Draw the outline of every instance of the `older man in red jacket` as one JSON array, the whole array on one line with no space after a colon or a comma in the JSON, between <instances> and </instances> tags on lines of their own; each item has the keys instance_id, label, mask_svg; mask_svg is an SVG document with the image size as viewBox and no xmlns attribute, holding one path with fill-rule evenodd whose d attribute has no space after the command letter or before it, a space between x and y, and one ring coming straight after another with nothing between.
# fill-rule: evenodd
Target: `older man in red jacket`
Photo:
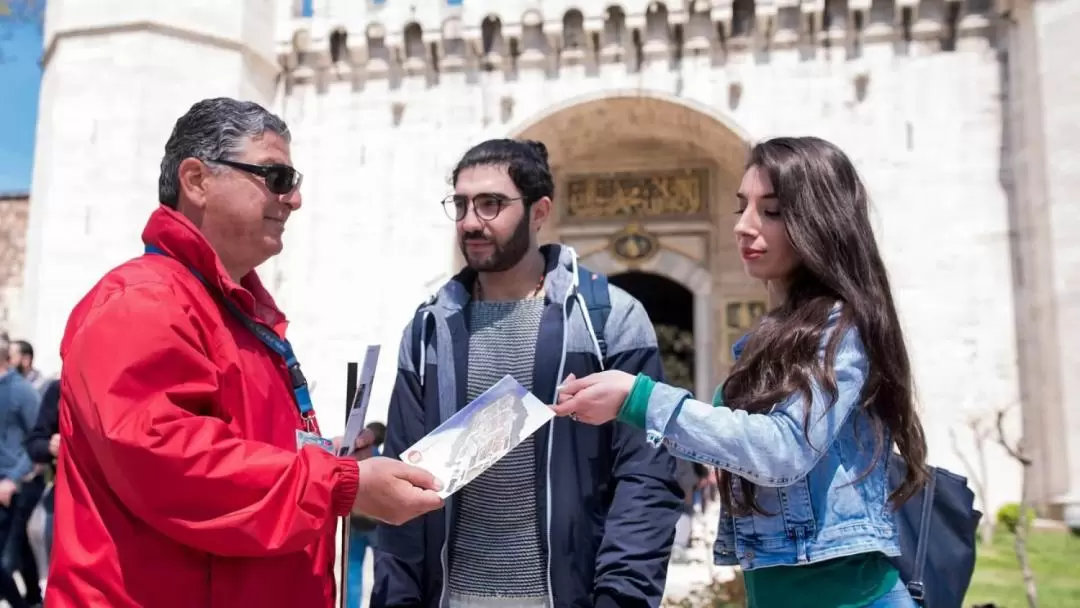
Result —
<instances>
[{"instance_id":1,"label":"older man in red jacket","mask_svg":"<svg viewBox=\"0 0 1080 608\"><path fill-rule=\"evenodd\" d=\"M301 207L300 174L291 166L288 129L280 119L256 104L215 98L195 104L177 123L164 151L159 184L160 207L153 212L142 234L147 253L107 273L73 310L62 344L61 442L55 496L55 543L46 601L51 608L82 607L332 607L334 596L334 532L337 518L353 513L396 524L443 506L431 475L396 460L339 458L320 435L303 375L285 335L286 321L253 269L281 251L286 220Z\"/></svg>"}]
</instances>

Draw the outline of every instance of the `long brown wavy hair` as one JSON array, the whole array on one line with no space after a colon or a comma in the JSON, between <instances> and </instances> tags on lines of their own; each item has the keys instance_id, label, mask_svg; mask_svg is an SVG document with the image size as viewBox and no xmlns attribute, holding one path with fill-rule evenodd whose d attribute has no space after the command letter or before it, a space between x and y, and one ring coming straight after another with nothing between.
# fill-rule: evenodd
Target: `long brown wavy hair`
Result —
<instances>
[{"instance_id":1,"label":"long brown wavy hair","mask_svg":"<svg viewBox=\"0 0 1080 608\"><path fill-rule=\"evenodd\" d=\"M817 381L834 403L837 397L834 363L839 343L849 328L856 327L869 359L869 370L855 415L868 414L875 437L874 463L894 444L907 465L905 481L889 497L897 507L917 492L927 478L925 435L915 409L910 363L884 264L880 256L869 219L867 192L851 161L837 146L815 137L781 137L762 142L752 148L746 168L757 167L769 176L790 241L801 262L790 278L785 301L765 315L751 333L743 351L721 389L725 407L755 413L767 413L776 404L797 391L810 400L812 380ZM753 483L740 477L742 497L734 504L730 472L721 471L719 487L724 508L735 514L765 513L755 500ZM836 303L842 303L839 321L826 344L824 362L817 356L830 312ZM809 428L810 408L806 408L805 428Z\"/></svg>"}]
</instances>

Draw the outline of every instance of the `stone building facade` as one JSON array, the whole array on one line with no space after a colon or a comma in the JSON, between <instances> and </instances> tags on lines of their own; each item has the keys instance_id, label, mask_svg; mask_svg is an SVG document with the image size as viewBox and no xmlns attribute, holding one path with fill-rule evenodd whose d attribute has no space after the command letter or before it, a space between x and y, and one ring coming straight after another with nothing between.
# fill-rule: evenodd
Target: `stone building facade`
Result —
<instances>
[{"instance_id":1,"label":"stone building facade","mask_svg":"<svg viewBox=\"0 0 1080 608\"><path fill-rule=\"evenodd\" d=\"M0 332L8 331L13 339L17 339L17 330L21 327L20 318L20 299L24 277L25 240L26 236L29 199L25 194L0 194Z\"/></svg>"},{"instance_id":2,"label":"stone building facade","mask_svg":"<svg viewBox=\"0 0 1080 608\"><path fill-rule=\"evenodd\" d=\"M546 143L557 179L557 210L543 237L572 244L587 264L640 296L661 328L681 379L706 398L728 370L730 343L763 311L763 292L741 273L732 235L734 196L749 143L778 134L814 134L835 141L854 158L872 192L875 222L909 340L933 461L961 472L975 451L965 421L1009 410L1007 432L1017 432L1022 410L1035 460L1031 490L1042 506L1059 505L1080 487L1080 445L1064 438L1080 436L1080 387L1074 387L1077 357L1061 339L1079 328L1080 223L1074 202L1080 79L1043 76L1076 73L1078 0L767 0L579 1L543 0L314 0L312 17L291 0L189 0L182 12L166 1L51 0L47 7L45 68L28 243L25 303L27 332L41 345L56 345L71 307L105 270L140 251L139 232L155 202L157 164L173 121L197 99L220 94L258 100L282 115L294 130L293 161L305 173L303 210L290 219L285 252L260 270L292 320L292 338L310 376L317 380L316 404L330 429L341 424L345 365L373 341L386 345L371 407L376 416L391 388L395 347L414 307L459 267L452 227L437 203L449 192L448 173L465 148L489 137L530 137ZM1019 496L1020 468L988 443L990 507ZM58 355L44 347L41 365L56 367Z\"/></svg>"}]
</instances>

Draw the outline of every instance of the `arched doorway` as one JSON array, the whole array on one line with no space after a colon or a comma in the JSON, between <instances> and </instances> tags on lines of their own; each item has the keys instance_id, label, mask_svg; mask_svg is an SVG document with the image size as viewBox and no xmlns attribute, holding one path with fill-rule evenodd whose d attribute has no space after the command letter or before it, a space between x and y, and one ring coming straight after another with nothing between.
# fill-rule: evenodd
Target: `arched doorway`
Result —
<instances>
[{"instance_id":1,"label":"arched doorway","mask_svg":"<svg viewBox=\"0 0 1080 608\"><path fill-rule=\"evenodd\" d=\"M661 275L638 271L629 271L609 277L611 283L625 290L641 302L654 325L667 383L695 393L695 381L694 293L674 280Z\"/></svg>"},{"instance_id":2,"label":"arched doorway","mask_svg":"<svg viewBox=\"0 0 1080 608\"><path fill-rule=\"evenodd\" d=\"M539 233L540 242L560 242L576 249L582 266L602 273L640 299L658 327L658 336L665 350L667 374L705 400L729 370L731 324L741 325L730 313L763 298L761 283L749 280L742 271L733 234L734 195L742 175L750 135L717 110L659 92L644 90L607 90L563 101L534 114L529 120L509 130L509 136L543 141L547 148L555 184L554 204L551 216Z\"/></svg>"}]
</instances>

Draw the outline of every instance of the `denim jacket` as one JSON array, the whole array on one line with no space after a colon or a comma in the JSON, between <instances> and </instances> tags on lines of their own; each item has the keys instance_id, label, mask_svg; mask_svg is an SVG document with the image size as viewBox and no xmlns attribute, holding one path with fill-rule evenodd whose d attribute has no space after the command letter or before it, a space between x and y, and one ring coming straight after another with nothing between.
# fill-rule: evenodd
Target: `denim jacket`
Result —
<instances>
[{"instance_id":1,"label":"denim jacket","mask_svg":"<svg viewBox=\"0 0 1080 608\"><path fill-rule=\"evenodd\" d=\"M866 412L855 413L870 364L857 329L848 329L839 344L834 365L838 395L834 404L824 388L813 382L811 404L798 391L774 406L770 412L753 414L693 400L686 391L657 383L650 396L646 424L647 437L655 445L664 444L674 455L730 471L733 496L741 497L737 475L756 485L756 501L770 517L757 512L737 517L721 512L713 560L718 565L738 565L744 570L783 565L800 565L867 552L881 552L888 556L900 555L899 534L888 498L888 448L874 461L874 434ZM839 307L832 310L818 353L823 359L827 340L840 319ZM808 406L811 412L809 433L805 433L805 413ZM736 359L745 343L746 336L734 346ZM870 473L858 480L871 464Z\"/></svg>"}]
</instances>

